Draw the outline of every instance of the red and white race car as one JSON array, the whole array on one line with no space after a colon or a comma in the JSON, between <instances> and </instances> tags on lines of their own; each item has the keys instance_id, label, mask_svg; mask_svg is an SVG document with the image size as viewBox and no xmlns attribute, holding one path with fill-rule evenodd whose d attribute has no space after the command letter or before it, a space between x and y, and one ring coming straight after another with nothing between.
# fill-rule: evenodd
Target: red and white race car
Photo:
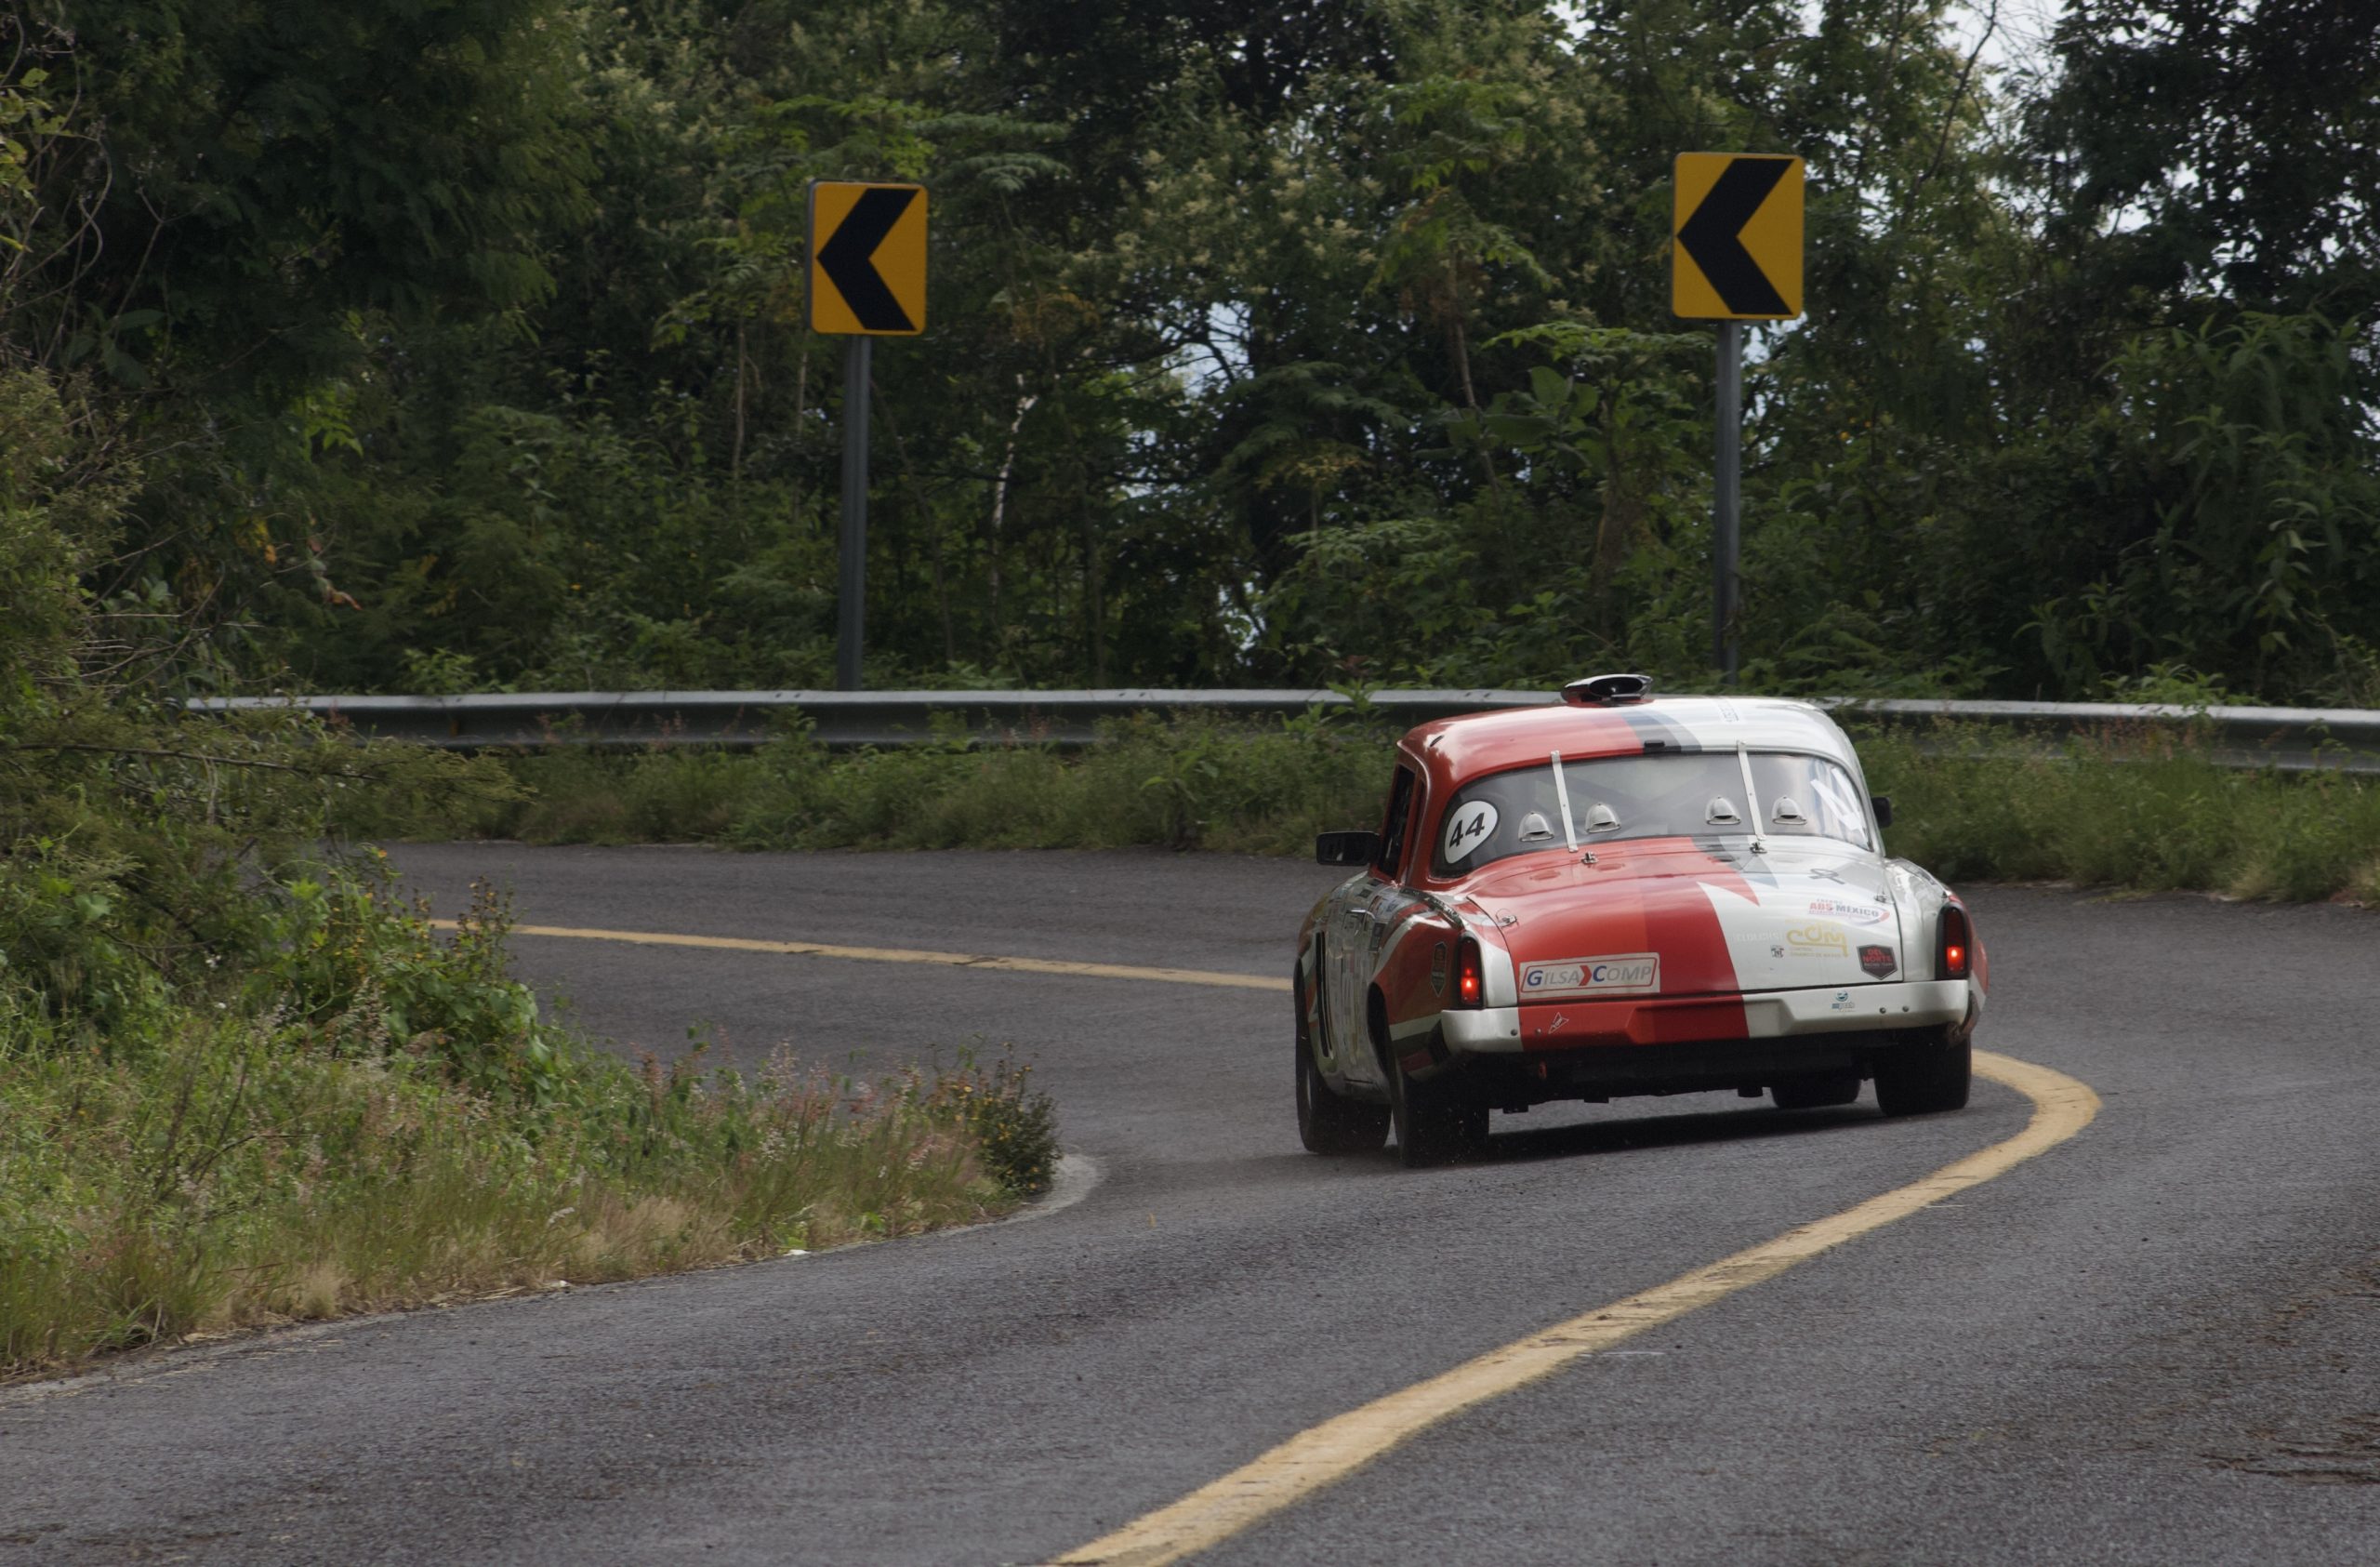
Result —
<instances>
[{"instance_id":1,"label":"red and white race car","mask_svg":"<svg viewBox=\"0 0 2380 1567\"><path fill-rule=\"evenodd\" d=\"M1957 1109L1968 1100L1971 1035L1984 1007L1989 964L1964 904L1930 873L1880 851L1890 802L1870 795L1852 743L1826 713L1805 702L1743 697L1651 698L1646 676L1611 674L1571 684L1558 706L1479 713L1422 724L1402 737L1380 830L1325 833L1316 843L1320 862L1363 868L1316 904L1302 929L1295 971L1296 1101L1303 1146L1329 1154L1380 1148L1393 1122L1403 1163L1429 1163L1485 1141L1490 1109L1516 1111L1550 1100L1734 1089L1792 1109L1850 1103L1870 1078L1887 1115Z\"/></svg>"}]
</instances>

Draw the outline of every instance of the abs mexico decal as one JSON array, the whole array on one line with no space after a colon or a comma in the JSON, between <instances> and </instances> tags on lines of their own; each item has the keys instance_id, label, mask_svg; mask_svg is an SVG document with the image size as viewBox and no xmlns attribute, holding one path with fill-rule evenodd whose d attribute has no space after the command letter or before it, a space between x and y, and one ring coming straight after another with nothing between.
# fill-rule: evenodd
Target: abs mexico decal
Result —
<instances>
[{"instance_id":1,"label":"abs mexico decal","mask_svg":"<svg viewBox=\"0 0 2380 1567\"><path fill-rule=\"evenodd\" d=\"M1849 924L1863 925L1878 923L1885 919L1888 911L1881 908L1827 898L1821 898L1811 901L1807 908L1810 914L1825 919L1838 920Z\"/></svg>"},{"instance_id":2,"label":"abs mexico decal","mask_svg":"<svg viewBox=\"0 0 2380 1567\"><path fill-rule=\"evenodd\" d=\"M1654 953L1634 953L1524 963L1519 976L1522 1001L1588 995L1639 994L1656 992L1659 987L1659 956Z\"/></svg>"}]
</instances>

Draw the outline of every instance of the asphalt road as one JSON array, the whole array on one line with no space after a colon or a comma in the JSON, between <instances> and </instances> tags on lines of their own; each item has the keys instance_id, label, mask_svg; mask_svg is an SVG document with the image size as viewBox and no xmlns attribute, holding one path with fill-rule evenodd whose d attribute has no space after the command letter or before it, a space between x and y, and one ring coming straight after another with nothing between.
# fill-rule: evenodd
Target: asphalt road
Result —
<instances>
[{"instance_id":1,"label":"asphalt road","mask_svg":"<svg viewBox=\"0 0 2380 1567\"><path fill-rule=\"evenodd\" d=\"M63 1388L0 1389L0 1561L1000 1563L1042 1561L1206 1483L1302 1428L1519 1336L1920 1176L2021 1128L2028 1102L1987 1083L1965 1113L1890 1123L1861 1107L1790 1115L1725 1096L1500 1117L1487 1162L1423 1173L1300 1152L1289 1111L1286 998L1210 988L522 938L521 970L625 1048L676 1053L700 1020L723 1054L751 1063L782 1041L819 1060L881 1065L971 1042L1015 1042L1062 1104L1066 1145L1099 1161L1105 1178L1080 1204L1035 1221L734 1270L274 1335L232 1350L152 1358ZM1215 1563L2380 1562L2379 918L2356 912L1986 888L1972 898L1993 957L1994 1001L1980 1042L2090 1082L2106 1107L2082 1135L1992 1182L1432 1430L1201 1560ZM1281 974L1297 918L1333 873L1301 864L1130 854L773 857L478 845L404 849L398 860L449 911L475 870L507 879L524 921Z\"/></svg>"}]
</instances>

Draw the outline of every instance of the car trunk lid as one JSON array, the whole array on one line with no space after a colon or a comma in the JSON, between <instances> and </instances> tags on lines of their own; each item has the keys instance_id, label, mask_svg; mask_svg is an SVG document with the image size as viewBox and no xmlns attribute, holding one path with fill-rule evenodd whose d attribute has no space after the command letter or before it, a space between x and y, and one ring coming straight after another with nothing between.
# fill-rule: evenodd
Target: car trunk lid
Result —
<instances>
[{"instance_id":1,"label":"car trunk lid","mask_svg":"<svg viewBox=\"0 0 2380 1567\"><path fill-rule=\"evenodd\" d=\"M1598 845L1590 858L1560 852L1532 857L1473 887L1470 897L1500 927L1514 959L1520 1001L1657 995L1673 996L1870 984L1905 977L1899 925L1880 866L1873 860L1835 847L1767 839L1765 853L1752 854L1748 838L1649 840Z\"/></svg>"}]
</instances>

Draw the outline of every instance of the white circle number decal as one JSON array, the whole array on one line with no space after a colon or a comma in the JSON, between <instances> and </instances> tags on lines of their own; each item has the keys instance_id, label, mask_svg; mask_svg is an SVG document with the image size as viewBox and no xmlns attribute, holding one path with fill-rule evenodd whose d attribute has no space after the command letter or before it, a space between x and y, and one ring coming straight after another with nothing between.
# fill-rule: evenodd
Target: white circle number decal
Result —
<instances>
[{"instance_id":1,"label":"white circle number decal","mask_svg":"<svg viewBox=\"0 0 2380 1567\"><path fill-rule=\"evenodd\" d=\"M1449 815L1440 857L1448 863L1461 862L1493 832L1499 818L1497 808L1491 802L1481 800L1463 804Z\"/></svg>"}]
</instances>

